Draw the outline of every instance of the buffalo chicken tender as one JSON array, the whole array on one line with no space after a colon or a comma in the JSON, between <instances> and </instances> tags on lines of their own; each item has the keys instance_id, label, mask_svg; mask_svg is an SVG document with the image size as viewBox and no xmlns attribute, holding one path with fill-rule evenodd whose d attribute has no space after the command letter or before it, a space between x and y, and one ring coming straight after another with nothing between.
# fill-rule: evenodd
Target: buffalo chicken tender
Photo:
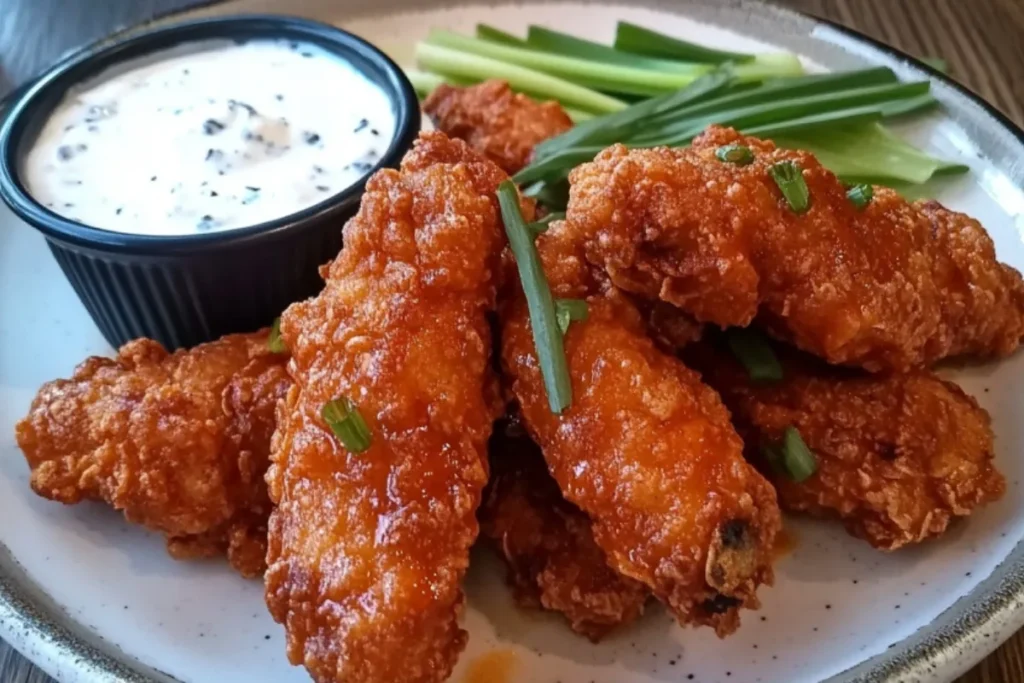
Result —
<instances>
[{"instance_id":1,"label":"buffalo chicken tender","mask_svg":"<svg viewBox=\"0 0 1024 683\"><path fill-rule=\"evenodd\" d=\"M606 271L617 286L645 297L670 302L702 321L724 326L746 326L756 319L774 335L833 363L856 365L872 371L905 370L957 355L1000 356L1015 350L1024 331L1024 285L1018 272L996 261L991 240L976 221L929 204L910 204L891 190L876 187L872 201L860 210L846 195L846 187L808 152L778 149L770 142L742 136L730 129L711 127L687 149L630 149L616 144L572 172L567 221L573 239L583 247L589 260ZM809 210L798 214L785 199L768 169L784 161L796 164L809 191ZM745 166L720 160L715 151L729 144L750 148L754 160Z\"/></svg>"},{"instance_id":2,"label":"buffalo chicken tender","mask_svg":"<svg viewBox=\"0 0 1024 683\"><path fill-rule=\"evenodd\" d=\"M478 530L476 513L487 478L487 442L501 407L490 363L492 349L487 314L495 307L496 271L504 242L495 192L507 175L464 145L437 132L423 135L398 170L381 170L369 179L358 214L344 227L345 248L323 272L327 285L318 297L290 306L281 318L281 333L292 355L288 370L296 383L282 406L267 479L276 508L270 522L266 600L274 619L286 626L289 661L303 665L318 683L431 683L447 680L468 636L457 624L464 597L460 586ZM325 405L336 400L352 401L371 434L368 448L347 445L321 417Z\"/></svg>"},{"instance_id":3,"label":"buffalo chicken tender","mask_svg":"<svg viewBox=\"0 0 1024 683\"><path fill-rule=\"evenodd\" d=\"M491 80L474 86L459 87L442 84L424 101L423 108L438 129L449 136L465 140L471 147L493 161L509 174L515 174L529 163L534 147L539 143L566 131L574 125L565 110L555 101L539 103L525 95L513 93L505 81Z\"/></svg>"},{"instance_id":4,"label":"buffalo chicken tender","mask_svg":"<svg viewBox=\"0 0 1024 683\"><path fill-rule=\"evenodd\" d=\"M521 293L503 309L503 366L529 432L541 448L549 468L566 498L591 518L594 537L614 570L646 585L683 623L711 625L722 636L738 628L740 607L757 608L757 585L772 581L771 558L774 538L781 525L774 489L743 459L742 444L719 397L677 359L659 350L647 336L644 320L634 305L617 292L586 281L586 266L563 223L557 223L536 241L555 297L588 298L589 319L571 324L565 337L565 352L572 383L573 401L560 415L551 412L538 363L525 302Z\"/></svg>"},{"instance_id":5,"label":"buffalo chicken tender","mask_svg":"<svg viewBox=\"0 0 1024 683\"><path fill-rule=\"evenodd\" d=\"M98 499L123 512L127 519L166 535L169 553L181 559L226 554L232 566L245 576L259 576L265 568L266 526L270 505L264 481L277 403L290 385L283 356L269 352L266 332L230 336L170 355L158 342L142 338L124 345L114 359L91 357L81 364L70 379L53 381L40 388L29 413L16 427L16 437L32 471L31 486L38 495L67 504Z\"/></svg>"},{"instance_id":6,"label":"buffalo chicken tender","mask_svg":"<svg viewBox=\"0 0 1024 683\"><path fill-rule=\"evenodd\" d=\"M596 642L616 627L628 624L639 617L650 594L642 583L620 575L609 566L604 551L595 543L589 518L564 498L548 471L540 450L513 419L496 430L491 440L492 476L480 511L481 531L502 555L508 567L508 577L517 602L524 607L542 608L564 614L573 630Z\"/></svg>"},{"instance_id":7,"label":"buffalo chicken tender","mask_svg":"<svg viewBox=\"0 0 1024 683\"><path fill-rule=\"evenodd\" d=\"M993 436L987 412L957 386L926 371L880 376L829 366L798 352L780 349L777 354L782 364L784 380L775 384L755 384L749 380L747 372L727 353L705 343L687 347L683 358L703 373L705 381L721 393L747 446L748 457L759 463L774 482L783 509L841 519L848 531L879 549L892 550L942 534L952 521L1002 497L1006 483L993 462ZM817 460L818 472L799 484L767 463L763 451L779 443L787 427L796 427Z\"/></svg>"}]
</instances>

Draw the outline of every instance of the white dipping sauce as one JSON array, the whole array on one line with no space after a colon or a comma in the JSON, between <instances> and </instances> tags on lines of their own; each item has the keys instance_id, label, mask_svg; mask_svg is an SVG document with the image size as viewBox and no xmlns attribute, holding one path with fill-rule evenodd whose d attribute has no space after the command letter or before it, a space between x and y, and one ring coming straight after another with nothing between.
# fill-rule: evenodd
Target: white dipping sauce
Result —
<instances>
[{"instance_id":1,"label":"white dipping sauce","mask_svg":"<svg viewBox=\"0 0 1024 683\"><path fill-rule=\"evenodd\" d=\"M200 43L163 52L114 68L69 93L51 116L28 155L22 174L32 196L52 211L86 225L119 232L155 235L180 235L245 227L288 215L318 203L361 179L388 149L397 125L388 95L342 58L310 45L281 40L256 40L241 44L224 41Z\"/></svg>"}]
</instances>

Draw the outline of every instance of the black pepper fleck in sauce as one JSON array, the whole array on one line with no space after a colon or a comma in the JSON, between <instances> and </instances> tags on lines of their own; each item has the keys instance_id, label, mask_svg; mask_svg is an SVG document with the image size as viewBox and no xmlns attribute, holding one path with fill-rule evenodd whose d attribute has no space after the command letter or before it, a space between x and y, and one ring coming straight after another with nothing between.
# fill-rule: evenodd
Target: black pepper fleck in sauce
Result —
<instances>
[{"instance_id":1,"label":"black pepper fleck in sauce","mask_svg":"<svg viewBox=\"0 0 1024 683\"><path fill-rule=\"evenodd\" d=\"M212 118L206 120L203 124L203 132L207 135L213 135L219 133L224 130L225 126L220 122Z\"/></svg>"},{"instance_id":2,"label":"black pepper fleck in sauce","mask_svg":"<svg viewBox=\"0 0 1024 683\"><path fill-rule=\"evenodd\" d=\"M233 110L237 108L241 108L245 110L251 118L259 115L258 114L257 110L251 105L247 103L233 99L229 99L228 102L229 108Z\"/></svg>"},{"instance_id":3,"label":"black pepper fleck in sauce","mask_svg":"<svg viewBox=\"0 0 1024 683\"><path fill-rule=\"evenodd\" d=\"M320 142L320 137L318 133L308 131L303 133L303 140L308 144L314 145Z\"/></svg>"},{"instance_id":4,"label":"black pepper fleck in sauce","mask_svg":"<svg viewBox=\"0 0 1024 683\"><path fill-rule=\"evenodd\" d=\"M202 216L202 217L196 226L196 229L201 232L206 232L212 230L215 226L215 224L213 216L207 214Z\"/></svg>"}]
</instances>

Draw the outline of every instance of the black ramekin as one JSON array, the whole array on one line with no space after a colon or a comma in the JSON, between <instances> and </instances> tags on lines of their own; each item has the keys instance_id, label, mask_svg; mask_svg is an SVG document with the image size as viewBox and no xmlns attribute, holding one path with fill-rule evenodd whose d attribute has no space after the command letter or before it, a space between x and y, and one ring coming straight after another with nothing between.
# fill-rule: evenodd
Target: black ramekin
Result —
<instances>
[{"instance_id":1,"label":"black ramekin","mask_svg":"<svg viewBox=\"0 0 1024 683\"><path fill-rule=\"evenodd\" d=\"M357 210L366 178L307 210L250 227L196 235L160 236L126 234L83 225L50 212L30 195L20 177L23 157L68 89L113 65L186 43L220 39L242 40L280 38L313 44L346 59L382 88L392 102L397 123L394 140L373 170L397 166L419 132L420 116L416 94L402 71L384 53L360 38L332 26L298 18L270 15L240 15L175 24L83 49L57 63L11 102L0 123L0 196L20 218L44 233L51 251L106 339L115 346L144 335L173 348L196 345L227 333L252 330L268 325L289 303L310 296L322 286L317 267L335 257L342 245L341 226Z\"/></svg>"}]
</instances>

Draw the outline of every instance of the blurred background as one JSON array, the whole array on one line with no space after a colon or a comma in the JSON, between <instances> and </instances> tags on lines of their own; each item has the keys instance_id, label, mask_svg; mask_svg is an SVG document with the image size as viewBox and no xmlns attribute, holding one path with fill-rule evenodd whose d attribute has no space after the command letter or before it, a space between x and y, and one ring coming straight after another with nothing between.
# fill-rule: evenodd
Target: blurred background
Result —
<instances>
[{"instance_id":1,"label":"blurred background","mask_svg":"<svg viewBox=\"0 0 1024 683\"><path fill-rule=\"evenodd\" d=\"M1017 123L1024 124L1024 0L774 0L779 4L847 25L919 57L941 58L948 64L951 74L993 103ZM114 30L162 13L212 0L0 0L0 96L42 69L67 50L103 36ZM281 0L281 12L287 12L289 0ZM345 0L334 0L341 6Z\"/></svg>"}]
</instances>

